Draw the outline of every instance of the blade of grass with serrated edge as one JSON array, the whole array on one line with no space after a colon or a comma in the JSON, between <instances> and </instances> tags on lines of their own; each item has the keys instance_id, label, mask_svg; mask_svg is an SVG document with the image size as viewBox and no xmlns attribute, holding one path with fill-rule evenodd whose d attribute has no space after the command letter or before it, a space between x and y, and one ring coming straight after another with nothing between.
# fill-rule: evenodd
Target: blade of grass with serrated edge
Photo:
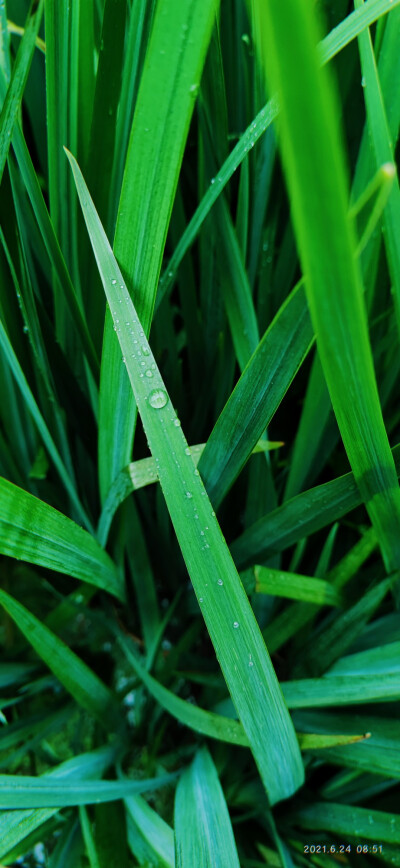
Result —
<instances>
[{"instance_id":1,"label":"blade of grass with serrated edge","mask_svg":"<svg viewBox=\"0 0 400 868\"><path fill-rule=\"evenodd\" d=\"M0 603L22 632L35 651L74 698L76 702L92 714L105 726L117 725L119 718L118 704L113 694L85 663L31 613L27 609L5 592L0 589ZM3 803L1 807L35 807L35 805L7 804ZM36 807L49 807L48 803Z\"/></svg>"},{"instance_id":2,"label":"blade of grass with serrated edge","mask_svg":"<svg viewBox=\"0 0 400 868\"><path fill-rule=\"evenodd\" d=\"M134 855L147 858L150 863L155 859L160 868L175 868L174 839L174 831L162 818L141 796L128 796L124 801L127 817L127 835L130 848Z\"/></svg>"},{"instance_id":3,"label":"blade of grass with serrated edge","mask_svg":"<svg viewBox=\"0 0 400 868\"><path fill-rule=\"evenodd\" d=\"M0 478L0 550L2 554L52 569L72 576L107 591L121 600L123 597L123 590L115 567L109 556L91 535L67 517L49 505L8 481Z\"/></svg>"},{"instance_id":4,"label":"blade of grass with serrated edge","mask_svg":"<svg viewBox=\"0 0 400 868\"><path fill-rule=\"evenodd\" d=\"M280 142L300 256L306 276L306 292L322 365L344 445L371 522L377 531L378 541L387 571L396 570L400 565L400 490L383 420L376 382L362 294L361 272L356 263L354 228L347 216L348 195L335 96L331 82L320 67L316 48L318 30L314 11L302 0L292 0L278 7L273 4L261 5L260 0L252 0L257 13L261 38L259 48L261 60L280 96Z\"/></svg>"},{"instance_id":5,"label":"blade of grass with serrated edge","mask_svg":"<svg viewBox=\"0 0 400 868\"><path fill-rule=\"evenodd\" d=\"M301 539L337 520L361 504L361 496L356 484L353 473L348 473L336 479L313 488L296 496L246 529L231 545L231 551L238 568L242 570L257 563L262 563L275 553L284 550ZM400 476L400 444L392 449L397 475Z\"/></svg>"},{"instance_id":6,"label":"blade of grass with serrated edge","mask_svg":"<svg viewBox=\"0 0 400 868\"><path fill-rule=\"evenodd\" d=\"M53 807L52 809L32 809L5 811L0 814L0 858L4 859L19 842L23 841L37 828L44 824L58 809ZM114 760L116 752L115 747L108 745L95 751L84 753L62 763L45 775L49 778L56 778L80 780L89 780L101 777Z\"/></svg>"},{"instance_id":7,"label":"blade of grass with serrated edge","mask_svg":"<svg viewBox=\"0 0 400 868\"><path fill-rule=\"evenodd\" d=\"M358 842L368 841L400 844L400 815L371 809L333 803L313 802L313 804L299 809L291 816L291 820L303 828L331 832L336 836L349 836Z\"/></svg>"},{"instance_id":8,"label":"blade of grass with serrated edge","mask_svg":"<svg viewBox=\"0 0 400 868\"><path fill-rule=\"evenodd\" d=\"M168 264L167 268L160 280L156 304L157 308L163 298L172 288L180 262L195 239L212 206L238 167L246 157L249 151L278 116L279 108L277 100L273 98L263 107L246 130L229 156L216 174L214 181L203 198L190 221ZM332 59L367 27L399 4L400 0L370 0L363 8L352 13L342 22L320 43L319 50L322 64Z\"/></svg>"},{"instance_id":9,"label":"blade of grass with serrated edge","mask_svg":"<svg viewBox=\"0 0 400 868\"><path fill-rule=\"evenodd\" d=\"M192 763L179 779L175 797L174 815L176 868L185 868L190 865L195 865L199 868L240 868L229 812L214 763L207 749L202 747L196 754Z\"/></svg>"},{"instance_id":10,"label":"blade of grass with serrated edge","mask_svg":"<svg viewBox=\"0 0 400 868\"><path fill-rule=\"evenodd\" d=\"M248 600L237 573L198 472L193 463L188 445L172 406L119 269L97 215L80 171L73 157L68 155L118 338L150 448L156 460L160 482L173 525L209 632L220 664L271 802L284 798L301 785L304 773L299 750L292 724L282 699L279 685ZM277 764L282 772L278 780L276 774ZM260 727L264 735L261 743L259 737ZM137 356L139 345L141 356Z\"/></svg>"},{"instance_id":11,"label":"blade of grass with serrated edge","mask_svg":"<svg viewBox=\"0 0 400 868\"><path fill-rule=\"evenodd\" d=\"M44 0L32 0L23 37L20 44L9 84L0 115L0 181L2 177L12 137L29 71L35 48L35 43L43 12Z\"/></svg>"},{"instance_id":12,"label":"blade of grass with serrated edge","mask_svg":"<svg viewBox=\"0 0 400 868\"><path fill-rule=\"evenodd\" d=\"M114 251L130 291L133 295L144 333L148 335L152 319L158 279L173 202L190 122L213 24L218 7L218 0L189 0L183 5L180 0L159 0L143 70L132 127L119 206L114 243ZM99 480L102 501L116 475L129 462L136 416L134 399L126 372L120 363L120 349L113 331L112 320L107 310L103 347L103 357L100 390L99 441Z\"/></svg>"}]
</instances>

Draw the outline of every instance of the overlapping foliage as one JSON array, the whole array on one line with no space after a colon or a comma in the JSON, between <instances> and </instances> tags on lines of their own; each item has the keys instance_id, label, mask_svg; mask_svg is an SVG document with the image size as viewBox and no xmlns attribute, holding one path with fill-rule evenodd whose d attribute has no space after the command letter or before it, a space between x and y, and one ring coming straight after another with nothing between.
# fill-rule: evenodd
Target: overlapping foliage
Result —
<instances>
[{"instance_id":1,"label":"overlapping foliage","mask_svg":"<svg viewBox=\"0 0 400 868\"><path fill-rule=\"evenodd\" d=\"M251 0L10 0L0 3L0 549L2 569L0 597L0 863L57 868L156 866L183 868L400 864L399 763L400 418L398 411L399 352L399 186L394 161L400 121L400 2L387 0L325 2Z\"/></svg>"}]
</instances>

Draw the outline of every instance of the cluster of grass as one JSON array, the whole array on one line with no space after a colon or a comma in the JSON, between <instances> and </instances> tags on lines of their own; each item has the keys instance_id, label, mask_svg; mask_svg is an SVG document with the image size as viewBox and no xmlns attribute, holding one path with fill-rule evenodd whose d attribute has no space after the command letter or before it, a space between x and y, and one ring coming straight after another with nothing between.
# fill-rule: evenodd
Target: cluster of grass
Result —
<instances>
[{"instance_id":1,"label":"cluster of grass","mask_svg":"<svg viewBox=\"0 0 400 868\"><path fill-rule=\"evenodd\" d=\"M400 304L400 196L394 158L400 123L400 0L280 0L0 0L0 614L0 864L56 868L241 868L400 864L400 611L400 418L398 405Z\"/></svg>"}]
</instances>

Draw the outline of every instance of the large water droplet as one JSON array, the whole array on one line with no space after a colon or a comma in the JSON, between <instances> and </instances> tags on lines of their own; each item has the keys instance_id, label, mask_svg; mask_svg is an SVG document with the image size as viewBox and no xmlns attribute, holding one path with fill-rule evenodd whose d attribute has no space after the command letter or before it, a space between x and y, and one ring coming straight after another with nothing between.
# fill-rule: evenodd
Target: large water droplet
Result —
<instances>
[{"instance_id":1,"label":"large water droplet","mask_svg":"<svg viewBox=\"0 0 400 868\"><path fill-rule=\"evenodd\" d=\"M157 389L152 391L149 396L149 405L155 409L160 409L164 407L168 402L168 397L165 391L161 389Z\"/></svg>"},{"instance_id":2,"label":"large water droplet","mask_svg":"<svg viewBox=\"0 0 400 868\"><path fill-rule=\"evenodd\" d=\"M148 356L150 355L150 349L145 345L144 344L141 348L143 355Z\"/></svg>"},{"instance_id":3,"label":"large water droplet","mask_svg":"<svg viewBox=\"0 0 400 868\"><path fill-rule=\"evenodd\" d=\"M151 370L149 369L144 373L146 373L146 377L150 378L153 377L153 374Z\"/></svg>"},{"instance_id":4,"label":"large water droplet","mask_svg":"<svg viewBox=\"0 0 400 868\"><path fill-rule=\"evenodd\" d=\"M218 578L217 583L219 586L223 586L223 580L221 579L219 579Z\"/></svg>"},{"instance_id":5,"label":"large water droplet","mask_svg":"<svg viewBox=\"0 0 400 868\"><path fill-rule=\"evenodd\" d=\"M236 629L240 628L239 627L239 622L235 621L233 624L233 628Z\"/></svg>"},{"instance_id":6,"label":"large water droplet","mask_svg":"<svg viewBox=\"0 0 400 868\"><path fill-rule=\"evenodd\" d=\"M181 425L181 423L179 419L177 417L174 421L174 426L176 427L180 427Z\"/></svg>"}]
</instances>

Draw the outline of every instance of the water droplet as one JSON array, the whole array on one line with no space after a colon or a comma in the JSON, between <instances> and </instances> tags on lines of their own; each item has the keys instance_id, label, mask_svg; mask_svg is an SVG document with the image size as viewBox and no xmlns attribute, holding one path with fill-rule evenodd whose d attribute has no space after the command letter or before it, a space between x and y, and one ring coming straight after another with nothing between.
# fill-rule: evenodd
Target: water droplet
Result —
<instances>
[{"instance_id":1,"label":"water droplet","mask_svg":"<svg viewBox=\"0 0 400 868\"><path fill-rule=\"evenodd\" d=\"M361 85L364 89L366 86L366 80L364 75L361 80Z\"/></svg>"},{"instance_id":2,"label":"water droplet","mask_svg":"<svg viewBox=\"0 0 400 868\"><path fill-rule=\"evenodd\" d=\"M185 449L185 453L188 457L189 456L191 455L191 451L189 447L186 447Z\"/></svg>"},{"instance_id":3,"label":"water droplet","mask_svg":"<svg viewBox=\"0 0 400 868\"><path fill-rule=\"evenodd\" d=\"M180 427L181 425L181 423L179 419L177 417L174 421L174 426L176 427Z\"/></svg>"},{"instance_id":4,"label":"water droplet","mask_svg":"<svg viewBox=\"0 0 400 868\"><path fill-rule=\"evenodd\" d=\"M116 285L117 283L117 281L118 280L114 279L111 281L112 285Z\"/></svg>"},{"instance_id":5,"label":"water droplet","mask_svg":"<svg viewBox=\"0 0 400 868\"><path fill-rule=\"evenodd\" d=\"M144 373L146 373L146 377L150 378L153 377L153 374L151 370L149 369Z\"/></svg>"},{"instance_id":6,"label":"water droplet","mask_svg":"<svg viewBox=\"0 0 400 868\"><path fill-rule=\"evenodd\" d=\"M221 579L219 579L218 578L217 583L219 586L223 586L223 580Z\"/></svg>"},{"instance_id":7,"label":"water droplet","mask_svg":"<svg viewBox=\"0 0 400 868\"><path fill-rule=\"evenodd\" d=\"M192 496L191 492L187 491L186 492L186 497L189 499L193 498L192 497Z\"/></svg>"},{"instance_id":8,"label":"water droplet","mask_svg":"<svg viewBox=\"0 0 400 868\"><path fill-rule=\"evenodd\" d=\"M233 624L233 628L236 629L240 628L239 627L239 622L235 621Z\"/></svg>"},{"instance_id":9,"label":"water droplet","mask_svg":"<svg viewBox=\"0 0 400 868\"><path fill-rule=\"evenodd\" d=\"M203 602L203 598L201 596L199 599L200 604L201 603Z\"/></svg>"},{"instance_id":10,"label":"water droplet","mask_svg":"<svg viewBox=\"0 0 400 868\"><path fill-rule=\"evenodd\" d=\"M215 178L212 178L210 182L212 184L216 183L215 182Z\"/></svg>"},{"instance_id":11,"label":"water droplet","mask_svg":"<svg viewBox=\"0 0 400 868\"><path fill-rule=\"evenodd\" d=\"M249 658L249 667L253 667L254 664L251 658L252 658L252 656L250 653Z\"/></svg>"},{"instance_id":12,"label":"water droplet","mask_svg":"<svg viewBox=\"0 0 400 868\"><path fill-rule=\"evenodd\" d=\"M141 348L143 355L148 356L150 355L150 348L145 345L144 344Z\"/></svg>"},{"instance_id":13,"label":"water droplet","mask_svg":"<svg viewBox=\"0 0 400 868\"><path fill-rule=\"evenodd\" d=\"M194 470L194 475L199 476L199 472L197 468Z\"/></svg>"},{"instance_id":14,"label":"water droplet","mask_svg":"<svg viewBox=\"0 0 400 868\"><path fill-rule=\"evenodd\" d=\"M168 402L168 397L166 393L161 389L157 389L152 391L149 396L149 400L150 406L156 409L160 409L164 407Z\"/></svg>"}]
</instances>

